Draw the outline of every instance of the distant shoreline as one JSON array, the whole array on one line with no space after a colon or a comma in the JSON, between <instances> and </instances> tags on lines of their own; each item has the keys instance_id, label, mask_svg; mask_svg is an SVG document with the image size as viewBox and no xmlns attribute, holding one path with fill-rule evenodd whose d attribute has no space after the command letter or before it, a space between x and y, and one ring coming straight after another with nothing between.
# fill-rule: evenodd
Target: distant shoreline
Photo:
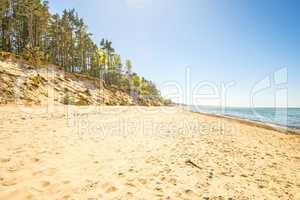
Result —
<instances>
[{"instance_id":1,"label":"distant shoreline","mask_svg":"<svg viewBox=\"0 0 300 200\"><path fill-rule=\"evenodd\" d=\"M203 112L198 112L190 110L187 111L189 111L196 114L214 117L218 118L222 118L228 120L237 122L243 124L251 126L253 126L266 129L268 130L272 130L277 131L281 133L287 134L298 135L300 136L300 129L298 129L290 128L274 124L258 121L251 120L249 119L241 118L233 116L229 116L218 114L209 113ZM184 109L186 108L180 107Z\"/></svg>"}]
</instances>

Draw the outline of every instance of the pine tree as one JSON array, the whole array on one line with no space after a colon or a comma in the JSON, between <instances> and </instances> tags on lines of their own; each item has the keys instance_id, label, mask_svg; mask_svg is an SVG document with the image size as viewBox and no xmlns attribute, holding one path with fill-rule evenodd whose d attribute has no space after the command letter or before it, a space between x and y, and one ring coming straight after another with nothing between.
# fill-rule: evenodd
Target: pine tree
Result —
<instances>
[{"instance_id":1,"label":"pine tree","mask_svg":"<svg viewBox=\"0 0 300 200\"><path fill-rule=\"evenodd\" d=\"M134 87L134 92L139 95L159 95L159 92L153 83L132 72L132 64L130 60L126 60L124 70L120 54L116 53L111 41L103 39L98 47L92 40L87 27L82 18L80 18L74 9L70 10L64 10L62 16L55 14L49 14L48 1L36 0L0 0L0 50L9 52L18 55L35 64L44 63L51 63L59 66L70 72L85 73L97 78L103 79L107 85L119 88L129 93L132 84Z\"/></svg>"},{"instance_id":2,"label":"pine tree","mask_svg":"<svg viewBox=\"0 0 300 200\"><path fill-rule=\"evenodd\" d=\"M11 35L12 29L11 24L12 19L11 4L10 5L11 1L9 0L1 0L0 7L0 11L1 21L0 19L1 25L1 48L5 51L11 51Z\"/></svg>"}]
</instances>

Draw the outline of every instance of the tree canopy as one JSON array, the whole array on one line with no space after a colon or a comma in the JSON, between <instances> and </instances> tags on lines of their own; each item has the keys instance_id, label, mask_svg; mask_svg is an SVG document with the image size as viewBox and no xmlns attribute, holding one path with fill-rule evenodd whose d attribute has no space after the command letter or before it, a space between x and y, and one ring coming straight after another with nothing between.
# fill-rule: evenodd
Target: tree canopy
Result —
<instances>
[{"instance_id":1,"label":"tree canopy","mask_svg":"<svg viewBox=\"0 0 300 200\"><path fill-rule=\"evenodd\" d=\"M129 93L132 92L136 95L147 95L151 97L160 97L159 91L153 83L132 72L132 61L126 60L124 66L121 57L115 50L112 45L112 41L103 39L98 46L92 39L87 27L82 18L80 18L74 9L68 10L64 10L62 15L49 13L48 1L36 0L0 0L0 50L9 52L19 56L35 64L45 63L49 63L57 65L63 68L66 72L77 73L84 73L103 80L109 86L116 87Z\"/></svg>"}]
</instances>

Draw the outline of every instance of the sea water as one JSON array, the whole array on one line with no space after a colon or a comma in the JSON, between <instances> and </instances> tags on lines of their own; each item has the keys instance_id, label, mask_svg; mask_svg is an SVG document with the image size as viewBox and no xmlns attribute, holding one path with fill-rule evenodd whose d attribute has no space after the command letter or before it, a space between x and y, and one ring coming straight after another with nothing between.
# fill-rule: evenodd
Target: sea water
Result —
<instances>
[{"instance_id":1,"label":"sea water","mask_svg":"<svg viewBox=\"0 0 300 200\"><path fill-rule=\"evenodd\" d=\"M212 114L234 117L255 121L271 124L284 127L295 129L300 129L300 108L270 108L272 107L264 108L261 107L259 108L233 107L228 107L224 108L211 106L185 106L185 108L194 112L201 112L205 113Z\"/></svg>"}]
</instances>

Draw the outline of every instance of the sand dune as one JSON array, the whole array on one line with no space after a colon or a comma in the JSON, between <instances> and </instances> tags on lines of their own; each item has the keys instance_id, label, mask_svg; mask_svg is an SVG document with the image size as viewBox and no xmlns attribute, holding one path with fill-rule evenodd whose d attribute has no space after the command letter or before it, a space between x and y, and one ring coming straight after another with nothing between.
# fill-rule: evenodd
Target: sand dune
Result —
<instances>
[{"instance_id":1,"label":"sand dune","mask_svg":"<svg viewBox=\"0 0 300 200\"><path fill-rule=\"evenodd\" d=\"M32 114L33 110L27 113L14 106L0 107L0 200L33 199L189 199L300 199L300 136L294 135L289 135L241 123L236 121L197 114L184 111L178 108L156 107L100 107L91 109L71 107L55 107L50 113Z\"/></svg>"}]
</instances>

